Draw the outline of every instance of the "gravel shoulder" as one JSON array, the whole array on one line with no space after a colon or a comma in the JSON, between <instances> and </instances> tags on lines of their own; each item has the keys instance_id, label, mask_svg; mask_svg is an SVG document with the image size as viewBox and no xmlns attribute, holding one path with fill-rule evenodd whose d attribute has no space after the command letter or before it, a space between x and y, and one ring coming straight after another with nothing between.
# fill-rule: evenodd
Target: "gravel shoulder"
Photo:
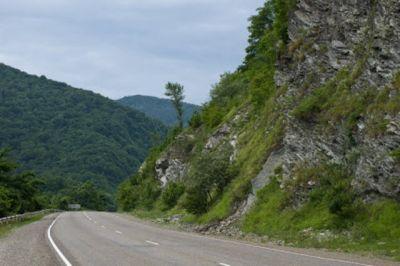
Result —
<instances>
[{"instance_id":1,"label":"gravel shoulder","mask_svg":"<svg viewBox=\"0 0 400 266\"><path fill-rule=\"evenodd\" d=\"M16 229L7 236L3 238L0 238L0 266L7 265L13 266L16 265L22 266L26 265L32 266L41 265L39 266L54 265L59 265L59 262L50 247L46 235L47 229L57 215L58 214L51 214L44 217L40 220Z\"/></svg>"}]
</instances>

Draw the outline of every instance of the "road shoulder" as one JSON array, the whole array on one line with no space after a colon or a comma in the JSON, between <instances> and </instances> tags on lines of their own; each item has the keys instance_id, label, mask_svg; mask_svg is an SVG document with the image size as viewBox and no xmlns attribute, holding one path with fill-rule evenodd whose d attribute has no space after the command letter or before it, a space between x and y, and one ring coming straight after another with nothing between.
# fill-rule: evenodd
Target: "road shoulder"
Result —
<instances>
[{"instance_id":1,"label":"road shoulder","mask_svg":"<svg viewBox=\"0 0 400 266\"><path fill-rule=\"evenodd\" d=\"M49 246L46 234L48 227L57 215L58 214L51 214L44 217L40 220L16 229L5 237L0 239L0 265L22 265L20 266L29 265L59 265L59 262L50 246Z\"/></svg>"}]
</instances>

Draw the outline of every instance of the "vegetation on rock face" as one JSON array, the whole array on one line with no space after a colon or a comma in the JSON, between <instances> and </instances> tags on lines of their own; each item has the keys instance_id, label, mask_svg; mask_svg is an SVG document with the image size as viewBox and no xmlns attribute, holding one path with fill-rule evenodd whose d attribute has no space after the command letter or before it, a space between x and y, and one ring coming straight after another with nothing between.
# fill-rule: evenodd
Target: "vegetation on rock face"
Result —
<instances>
[{"instance_id":1,"label":"vegetation on rock face","mask_svg":"<svg viewBox=\"0 0 400 266\"><path fill-rule=\"evenodd\" d=\"M20 163L23 170L31 170L40 175L45 182L43 188L49 192L62 192L60 196L73 192L76 188L84 190L89 189L85 182L90 181L96 188L106 192L106 196L99 195L99 198L105 198L109 201L108 205L112 204L112 196L118 184L131 173L135 171L147 155L149 149L165 135L166 129L160 122L150 119L140 112L123 107L111 100L91 92L73 88L63 83L55 82L42 77L33 76L1 64L0 69L0 147L12 149L11 155Z\"/></svg>"},{"instance_id":2,"label":"vegetation on rock face","mask_svg":"<svg viewBox=\"0 0 400 266\"><path fill-rule=\"evenodd\" d=\"M156 119L162 122L166 125L172 127L177 125L178 121L176 116L176 112L170 100L149 96L135 95L137 96L127 96L116 101L123 105L140 111L144 113L148 116L152 118ZM183 118L185 126L188 122L195 113L200 110L200 107L196 105L183 102Z\"/></svg>"},{"instance_id":3,"label":"vegetation on rock face","mask_svg":"<svg viewBox=\"0 0 400 266\"><path fill-rule=\"evenodd\" d=\"M372 203L365 203L357 196L350 183L352 178L344 167L340 165L325 165L314 167L303 167L296 174L296 184L290 184L288 188L282 190L280 187L279 176L274 177L270 184L258 192L258 202L246 217L243 224L244 231L265 235L273 239L277 239L300 246L308 247L332 248L350 251L373 251L378 254L393 257L400 259L399 241L400 233L400 205L394 200L383 199ZM294 195L301 195L298 190L296 194L293 189L304 189L303 195L308 197L293 206L293 201L301 201L301 199L294 199Z\"/></svg>"},{"instance_id":4,"label":"vegetation on rock face","mask_svg":"<svg viewBox=\"0 0 400 266\"><path fill-rule=\"evenodd\" d=\"M397 117L400 110L400 74L393 74L393 80L386 79L383 87L367 86L366 68L373 49L372 42L372 26L368 26L363 41L365 48L360 53L356 51L355 62L332 70L316 83L312 77L304 78L303 84L296 84L297 80L279 79L281 72L292 72L294 76L304 74L301 64L307 61L308 52L326 59L325 53L329 48L322 45L314 48L310 35L321 33L303 33L298 39L290 40L288 35L289 15L297 1L285 0L273 0L266 2L250 20L249 45L244 63L235 72L222 75L220 82L213 87L210 101L204 105L202 111L192 117L188 128L176 136L171 138L147 160L134 185L126 184L119 192L135 188L140 192L145 184L152 184L157 192L145 209L139 200L129 201L126 196L120 198L123 209L143 213L143 209L159 215L185 214L184 221L205 224L210 224L237 216L237 212L250 198L256 177L264 171L264 165L275 158L286 160L286 164L266 173L262 189L258 191L256 200L250 211L235 224L245 232L257 234L299 246L332 248L346 250L370 251L400 259L399 238L400 205L396 196L388 196L372 188L364 191L355 185L357 171L364 171L357 168L366 147L375 145L380 137L387 136L390 117ZM186 167L180 180L170 180L165 188L161 187L155 168L160 157L178 161ZM394 140L384 152L385 163L391 166L399 162L398 142ZM296 146L296 136L302 134L319 134L313 138L303 137L310 142ZM310 161L301 149L305 149L314 156ZM375 13L372 7L368 24L372 23ZM393 187L398 187L398 181L393 181ZM326 144L332 139L335 146ZM317 66L321 71L325 71L323 66ZM233 149L224 149L226 144ZM353 53L345 51L347 56ZM382 178L377 174L373 178Z\"/></svg>"},{"instance_id":5,"label":"vegetation on rock face","mask_svg":"<svg viewBox=\"0 0 400 266\"><path fill-rule=\"evenodd\" d=\"M236 72L223 74L219 83L214 86L211 92L211 101L205 105L200 113L193 116L189 123L190 127L184 130L184 134L196 136L194 147L189 143L179 144L190 147L186 160L191 162L190 168L184 181L185 191L180 200L176 202L179 207L197 215L202 214L200 220L204 222L219 220L230 215L235 204L246 197L249 190L250 181L261 168L264 161L271 151L280 144L284 123L281 117L271 110L282 108L275 102L283 90L276 90L273 78L275 71L275 62L281 50L285 47L287 40L287 19L289 11L294 5L295 1L281 0L268 2L263 8L259 9L259 14L251 18L250 35L248 54L244 63ZM232 152L220 147L213 151L202 151L208 136L241 109L245 112L254 112L261 116L260 120L252 118L242 130L243 134L239 136L239 141L243 146L232 165L230 159ZM125 210L143 207L143 202L136 197L136 193L130 193L132 189L141 194L144 184L154 184L157 191L161 190L160 183L156 178L155 163L157 158L161 153L172 145L176 145L180 141L170 138L161 149L148 158L141 170L135 177L121 185L119 192L119 199L120 207ZM160 205L158 197L152 197L153 201L150 205L145 204L147 208L154 208ZM271 132L265 134L265 127L272 128ZM274 44L281 43L279 47Z\"/></svg>"}]
</instances>

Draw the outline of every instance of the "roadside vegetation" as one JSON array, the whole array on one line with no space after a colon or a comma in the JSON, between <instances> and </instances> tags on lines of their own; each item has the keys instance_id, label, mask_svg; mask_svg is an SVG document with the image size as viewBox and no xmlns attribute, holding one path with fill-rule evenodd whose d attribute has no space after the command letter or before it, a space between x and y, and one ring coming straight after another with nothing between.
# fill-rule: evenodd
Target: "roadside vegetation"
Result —
<instances>
[{"instance_id":1,"label":"roadside vegetation","mask_svg":"<svg viewBox=\"0 0 400 266\"><path fill-rule=\"evenodd\" d=\"M40 214L33 217L25 219L22 221L5 224L0 225L0 239L5 237L14 230L25 225L41 220L41 219L45 216Z\"/></svg>"},{"instance_id":2,"label":"roadside vegetation","mask_svg":"<svg viewBox=\"0 0 400 266\"><path fill-rule=\"evenodd\" d=\"M235 225L246 233L295 246L325 248L346 251L372 253L400 260L400 205L397 199L382 196L368 202L351 186L354 179L354 163L358 158L354 137L359 122L366 117L366 134L371 138L379 138L385 131L387 124L386 116L398 114L400 106L400 74L395 75L391 83L384 89L369 88L353 92L352 87L363 74L370 47L368 38L366 48L356 57L360 60L352 66L344 67L322 85L309 91L311 84L303 84L304 92L298 94L287 94L288 87L284 85L278 87L274 80L277 62L284 64L291 55L292 64L301 62L312 46L305 33L303 38L289 43L288 32L288 17L297 2L290 0L273 0L266 2L250 20L250 30L249 44L244 62L235 72L223 74L219 83L214 86L210 94L211 100L202 107L202 111L192 117L188 128L174 132L160 148L154 150L141 169L135 176L121 185L118 194L118 205L121 210L131 212L138 217L155 219L161 217L182 216L184 222L199 225L206 225L221 221L233 215L249 194L252 188L251 181L261 170L268 157L281 148L286 129L290 119L326 134L341 130L345 131L347 147L351 152L343 164L333 164L322 156L318 162L297 165L290 181L282 180L282 170L278 167L267 185L258 192L255 206ZM157 160L168 148L185 154L185 161L190 166L182 180L170 182L164 189L156 178L155 165ZM237 152L231 161L232 150L222 145L210 150L204 148L209 137L222 126L235 119L238 114L249 114L243 123L233 129L237 134ZM399 150L394 148L390 155L395 161L399 162Z\"/></svg>"}]
</instances>

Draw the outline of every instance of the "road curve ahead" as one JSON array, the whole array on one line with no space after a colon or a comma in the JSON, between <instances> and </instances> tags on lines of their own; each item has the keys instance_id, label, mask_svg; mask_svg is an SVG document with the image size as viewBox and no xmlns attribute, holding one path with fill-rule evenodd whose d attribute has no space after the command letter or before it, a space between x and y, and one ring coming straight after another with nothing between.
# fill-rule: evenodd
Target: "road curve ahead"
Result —
<instances>
[{"instance_id":1,"label":"road curve ahead","mask_svg":"<svg viewBox=\"0 0 400 266\"><path fill-rule=\"evenodd\" d=\"M215 265L230 266L243 265L282 266L294 265L303 266L338 265L342 266L361 265L379 265L366 262L352 262L342 258L325 258L320 255L301 254L287 249L283 250L265 247L261 247L245 243L206 237L164 229L111 213L91 212L68 212L60 214L48 233L53 249L58 249L64 258L59 260L65 265L154 265Z\"/></svg>"}]
</instances>

